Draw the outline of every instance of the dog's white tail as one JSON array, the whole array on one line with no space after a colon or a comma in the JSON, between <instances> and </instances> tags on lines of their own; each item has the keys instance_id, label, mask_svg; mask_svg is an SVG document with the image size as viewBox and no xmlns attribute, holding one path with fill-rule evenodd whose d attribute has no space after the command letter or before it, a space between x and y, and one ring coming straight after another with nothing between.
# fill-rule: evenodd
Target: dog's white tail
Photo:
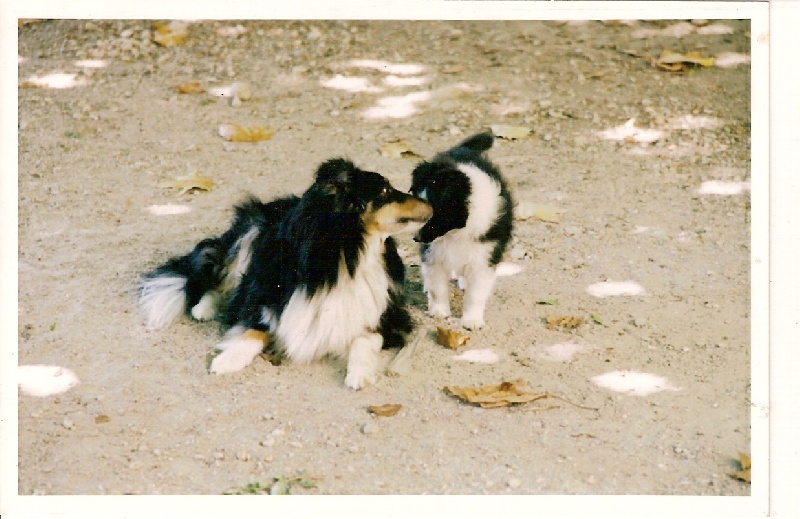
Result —
<instances>
[{"instance_id":1,"label":"dog's white tail","mask_svg":"<svg viewBox=\"0 0 800 519\"><path fill-rule=\"evenodd\" d=\"M157 276L144 279L141 284L140 307L146 318L148 327L157 329L166 327L185 312L186 300L185 287L188 279L181 276Z\"/></svg>"}]
</instances>

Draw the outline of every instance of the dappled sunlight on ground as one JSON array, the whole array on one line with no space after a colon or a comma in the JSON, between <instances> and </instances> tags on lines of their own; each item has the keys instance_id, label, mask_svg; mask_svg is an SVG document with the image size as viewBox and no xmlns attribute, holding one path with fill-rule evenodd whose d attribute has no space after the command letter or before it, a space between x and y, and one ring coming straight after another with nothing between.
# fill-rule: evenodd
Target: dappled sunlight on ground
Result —
<instances>
[{"instance_id":1,"label":"dappled sunlight on ground","mask_svg":"<svg viewBox=\"0 0 800 519\"><path fill-rule=\"evenodd\" d=\"M413 115L419 111L417 104L431 99L431 92L415 92L400 96L388 96L379 99L376 106L365 110L363 114L365 118L370 119L395 118L403 118Z\"/></svg>"},{"instance_id":2,"label":"dappled sunlight on ground","mask_svg":"<svg viewBox=\"0 0 800 519\"><path fill-rule=\"evenodd\" d=\"M378 70L389 74L402 75L417 75L425 72L425 67L419 64L405 63L393 63L381 60L363 59L357 59L346 62L345 66L349 68L364 68Z\"/></svg>"},{"instance_id":3,"label":"dappled sunlight on ground","mask_svg":"<svg viewBox=\"0 0 800 519\"><path fill-rule=\"evenodd\" d=\"M71 73L55 72L42 76L32 76L22 84L22 85L44 88L63 89L70 88L87 84L87 80L76 73Z\"/></svg>"},{"instance_id":4,"label":"dappled sunlight on ground","mask_svg":"<svg viewBox=\"0 0 800 519\"><path fill-rule=\"evenodd\" d=\"M332 78L319 81L325 87L340 90L345 90L351 92L361 92L378 93L383 91L382 88L374 86L369 79L361 77L348 77L338 74Z\"/></svg>"},{"instance_id":5,"label":"dappled sunlight on ground","mask_svg":"<svg viewBox=\"0 0 800 519\"><path fill-rule=\"evenodd\" d=\"M173 215L184 214L188 213L192 211L191 207L186 205L170 204L166 204L164 205L150 205L145 209L151 214L160 216L163 215Z\"/></svg>"},{"instance_id":6,"label":"dappled sunlight on ground","mask_svg":"<svg viewBox=\"0 0 800 519\"><path fill-rule=\"evenodd\" d=\"M703 182L697 191L698 194L709 195L737 195L749 190L750 186L750 182L730 181L724 181L713 180Z\"/></svg>"}]
</instances>

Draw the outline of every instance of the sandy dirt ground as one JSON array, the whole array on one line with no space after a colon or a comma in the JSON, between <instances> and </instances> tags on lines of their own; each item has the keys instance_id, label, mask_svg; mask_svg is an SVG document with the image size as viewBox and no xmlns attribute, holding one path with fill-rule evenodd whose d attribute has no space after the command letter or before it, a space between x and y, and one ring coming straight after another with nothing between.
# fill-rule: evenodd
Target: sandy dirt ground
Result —
<instances>
[{"instance_id":1,"label":"sandy dirt ground","mask_svg":"<svg viewBox=\"0 0 800 519\"><path fill-rule=\"evenodd\" d=\"M81 383L65 392L43 397L19 394L19 493L23 495L126 494L212 494L273 491L299 494L567 494L750 495L750 484L730 476L740 469L737 452L750 453L750 27L747 21L599 22L191 22L173 47L158 45L152 21L72 21L33 22L19 28L19 365L59 366L73 371ZM137 308L137 277L172 255L185 253L200 239L226 230L233 205L250 192L265 199L304 191L321 161L341 155L384 175L405 191L416 162L494 124L530 128L533 133L515 140L499 139L489 155L508 179L521 214L506 260L523 268L519 274L499 279L483 328L457 353L432 340L437 325L459 330L458 321L427 317L416 248L409 236L400 238L412 311L422 335L411 371L357 392L343 387L344 364L336 359L308 366L274 365L261 358L239 373L216 377L207 372L208 354L221 335L219 324L181 320L166 330L148 330ZM443 386L476 386L525 379L529 391L561 396L495 410L465 404L443 391ZM263 142L227 142L217 130L227 123L267 127L276 134ZM194 173L211 181L211 189L184 193L161 184ZM654 62L667 49L692 60L717 57L713 67ZM552 315L583 319L574 329L546 326ZM401 141L411 151L397 158L381 154L380 146ZM376 417L369 405L401 404L396 416ZM229 86L245 82L252 93L231 101ZM194 81L204 92L180 94L175 88ZM455 316L460 313L460 296L454 286ZM387 365L396 352L383 352Z\"/></svg>"}]
</instances>

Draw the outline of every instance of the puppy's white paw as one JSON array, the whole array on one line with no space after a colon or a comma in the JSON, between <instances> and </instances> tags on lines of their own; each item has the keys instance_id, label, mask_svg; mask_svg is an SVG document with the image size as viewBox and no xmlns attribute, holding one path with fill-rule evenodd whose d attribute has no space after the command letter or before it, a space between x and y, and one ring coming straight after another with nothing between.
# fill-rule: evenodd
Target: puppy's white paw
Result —
<instances>
[{"instance_id":1,"label":"puppy's white paw","mask_svg":"<svg viewBox=\"0 0 800 519\"><path fill-rule=\"evenodd\" d=\"M200 300L191 310L191 314L193 318L199 321L206 321L214 319L217 312L218 296L211 292L204 294Z\"/></svg>"},{"instance_id":2,"label":"puppy's white paw","mask_svg":"<svg viewBox=\"0 0 800 519\"><path fill-rule=\"evenodd\" d=\"M436 317L445 318L451 315L450 309L448 304L437 304L429 303L428 314L429 316Z\"/></svg>"},{"instance_id":3,"label":"puppy's white paw","mask_svg":"<svg viewBox=\"0 0 800 519\"><path fill-rule=\"evenodd\" d=\"M484 327L485 323L483 318L478 316L472 316L464 315L461 320L461 324L465 329L472 330L478 330Z\"/></svg>"},{"instance_id":4,"label":"puppy's white paw","mask_svg":"<svg viewBox=\"0 0 800 519\"><path fill-rule=\"evenodd\" d=\"M264 333L252 330L248 330L242 334L233 336L226 339L215 348L223 351L213 359L210 366L210 372L216 374L232 373L240 370L248 365L260 354L264 347Z\"/></svg>"}]
</instances>

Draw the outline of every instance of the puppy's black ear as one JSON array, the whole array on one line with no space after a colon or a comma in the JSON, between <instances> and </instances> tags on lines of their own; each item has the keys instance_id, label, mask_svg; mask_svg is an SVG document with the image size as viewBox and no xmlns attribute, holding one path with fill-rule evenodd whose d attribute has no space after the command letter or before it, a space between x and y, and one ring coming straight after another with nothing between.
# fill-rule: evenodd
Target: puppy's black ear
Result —
<instances>
[{"instance_id":1,"label":"puppy's black ear","mask_svg":"<svg viewBox=\"0 0 800 519\"><path fill-rule=\"evenodd\" d=\"M335 185L345 185L349 183L357 169L353 163L344 159L338 158L336 159L331 159L323 163L318 169L316 176L317 181L328 183Z\"/></svg>"}]
</instances>

